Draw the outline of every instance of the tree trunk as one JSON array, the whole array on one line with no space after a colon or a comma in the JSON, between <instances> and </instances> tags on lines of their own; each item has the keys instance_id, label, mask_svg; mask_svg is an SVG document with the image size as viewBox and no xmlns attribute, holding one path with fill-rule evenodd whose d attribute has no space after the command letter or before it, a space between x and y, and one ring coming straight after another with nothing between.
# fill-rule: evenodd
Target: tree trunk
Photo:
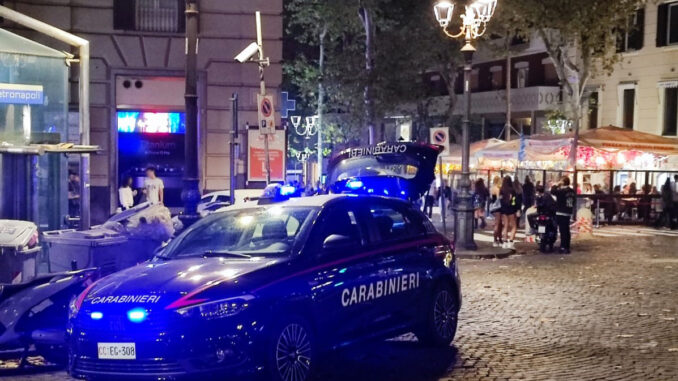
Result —
<instances>
[{"instance_id":1,"label":"tree trunk","mask_svg":"<svg viewBox=\"0 0 678 381\"><path fill-rule=\"evenodd\" d=\"M373 50L373 39L374 31L371 16L369 10L361 4L359 11L359 16L363 24L365 31L365 38L366 80L364 92L365 114L369 134L368 143L371 145L375 143L374 110L374 104L372 96L373 69L374 65Z\"/></svg>"}]
</instances>

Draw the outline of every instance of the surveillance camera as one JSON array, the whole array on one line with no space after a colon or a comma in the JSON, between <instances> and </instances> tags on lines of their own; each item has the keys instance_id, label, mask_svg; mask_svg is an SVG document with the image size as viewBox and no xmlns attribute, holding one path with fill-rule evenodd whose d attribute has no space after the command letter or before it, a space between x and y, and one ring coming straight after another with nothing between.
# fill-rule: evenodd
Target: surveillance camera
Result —
<instances>
[{"instance_id":1,"label":"surveillance camera","mask_svg":"<svg viewBox=\"0 0 678 381\"><path fill-rule=\"evenodd\" d=\"M257 43L253 42L249 45L235 57L235 60L241 63L243 63L250 60L254 58L254 57L259 51L259 47Z\"/></svg>"}]
</instances>

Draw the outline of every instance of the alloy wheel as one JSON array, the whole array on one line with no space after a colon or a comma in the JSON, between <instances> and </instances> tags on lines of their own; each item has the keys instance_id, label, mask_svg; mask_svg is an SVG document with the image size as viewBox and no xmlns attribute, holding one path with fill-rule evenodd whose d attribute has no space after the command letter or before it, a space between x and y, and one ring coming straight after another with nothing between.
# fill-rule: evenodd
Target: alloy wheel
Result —
<instances>
[{"instance_id":1,"label":"alloy wheel","mask_svg":"<svg viewBox=\"0 0 678 381\"><path fill-rule=\"evenodd\" d=\"M436 333L441 337L447 339L451 339L454 335L456 331L456 321L457 319L456 304L454 297L446 290L441 290L436 297L434 305L433 317Z\"/></svg>"},{"instance_id":2,"label":"alloy wheel","mask_svg":"<svg viewBox=\"0 0 678 381\"><path fill-rule=\"evenodd\" d=\"M306 381L310 373L311 357L311 339L308 332L302 325L296 324L288 324L282 331L277 341L275 352L277 369L281 379L285 381Z\"/></svg>"}]
</instances>

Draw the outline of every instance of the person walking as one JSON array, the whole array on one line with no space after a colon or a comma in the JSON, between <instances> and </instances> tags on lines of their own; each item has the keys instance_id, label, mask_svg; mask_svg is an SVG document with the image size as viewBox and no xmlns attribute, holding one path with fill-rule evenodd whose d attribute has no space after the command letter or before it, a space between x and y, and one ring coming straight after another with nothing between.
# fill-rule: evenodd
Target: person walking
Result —
<instances>
[{"instance_id":1,"label":"person walking","mask_svg":"<svg viewBox=\"0 0 678 381\"><path fill-rule=\"evenodd\" d=\"M523 188L523 210L526 210L535 205L536 199L536 189L534 184L529 176L526 176L524 181Z\"/></svg>"},{"instance_id":2,"label":"person walking","mask_svg":"<svg viewBox=\"0 0 678 381\"><path fill-rule=\"evenodd\" d=\"M571 235L570 228L570 223L574 210L576 202L576 193L571 187L570 178L564 175L555 191L557 209L556 210L556 220L558 225L561 238L559 252L565 254L569 254L570 252Z\"/></svg>"},{"instance_id":3,"label":"person walking","mask_svg":"<svg viewBox=\"0 0 678 381\"><path fill-rule=\"evenodd\" d=\"M153 205L158 204L164 204L164 184L162 180L156 176L156 171L154 167L149 167L146 171L146 177L144 185L144 193L148 202Z\"/></svg>"},{"instance_id":4,"label":"person walking","mask_svg":"<svg viewBox=\"0 0 678 381\"><path fill-rule=\"evenodd\" d=\"M500 197L501 207L500 211L503 228L503 233L502 235L505 239L502 247L506 249L514 249L514 242L516 227L516 191L515 193L513 182L510 176L505 176L500 191Z\"/></svg>"},{"instance_id":5,"label":"person walking","mask_svg":"<svg viewBox=\"0 0 678 381\"><path fill-rule=\"evenodd\" d=\"M126 177L123 182L122 186L118 189L119 197L119 202L122 210L124 211L129 209L134 206L134 198L137 194L137 191L132 189L133 180L132 177Z\"/></svg>"},{"instance_id":6,"label":"person walking","mask_svg":"<svg viewBox=\"0 0 678 381\"><path fill-rule=\"evenodd\" d=\"M480 178L475 182L474 191L474 199L475 217L475 221L476 229L478 226L482 229L486 228L485 210L487 201L490 195L488 190L484 183L484 179Z\"/></svg>"},{"instance_id":7,"label":"person walking","mask_svg":"<svg viewBox=\"0 0 678 381\"><path fill-rule=\"evenodd\" d=\"M492 186L490 190L491 204L490 209L490 213L492 213L494 220L494 226L493 239L494 237L493 247L502 247L503 243L502 238L502 232L503 228L501 214L500 193L501 183L501 179L499 176L495 176L493 180Z\"/></svg>"},{"instance_id":8,"label":"person walking","mask_svg":"<svg viewBox=\"0 0 678 381\"><path fill-rule=\"evenodd\" d=\"M512 234L514 238L512 239L514 240L517 229L520 227L523 214L523 189L522 185L517 178L513 181L513 185L515 193L515 205L516 225L513 230Z\"/></svg>"},{"instance_id":9,"label":"person walking","mask_svg":"<svg viewBox=\"0 0 678 381\"><path fill-rule=\"evenodd\" d=\"M428 219L432 218L433 212L433 207L435 202L436 196L436 189L435 180L431 185L428 192L425 196L424 209L424 213L430 218Z\"/></svg>"},{"instance_id":10,"label":"person walking","mask_svg":"<svg viewBox=\"0 0 678 381\"><path fill-rule=\"evenodd\" d=\"M661 210L657 219L655 223L655 228L665 227L670 229L673 225L672 216L674 206L673 199L672 184L670 178L667 178L664 184L661 189L661 202L660 206Z\"/></svg>"},{"instance_id":11,"label":"person walking","mask_svg":"<svg viewBox=\"0 0 678 381\"><path fill-rule=\"evenodd\" d=\"M674 230L678 227L678 175L675 174L673 183L671 184L672 200L671 212L670 216L671 222L671 229Z\"/></svg>"}]
</instances>

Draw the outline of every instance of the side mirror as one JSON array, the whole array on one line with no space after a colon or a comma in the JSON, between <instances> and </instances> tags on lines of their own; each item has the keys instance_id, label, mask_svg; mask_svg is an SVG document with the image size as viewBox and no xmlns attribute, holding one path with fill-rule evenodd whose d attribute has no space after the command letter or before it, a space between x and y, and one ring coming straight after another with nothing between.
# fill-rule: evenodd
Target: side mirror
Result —
<instances>
[{"instance_id":1,"label":"side mirror","mask_svg":"<svg viewBox=\"0 0 678 381\"><path fill-rule=\"evenodd\" d=\"M347 236L336 234L332 234L325 239L323 243L323 249L335 249L350 246L353 242L351 238Z\"/></svg>"}]
</instances>

